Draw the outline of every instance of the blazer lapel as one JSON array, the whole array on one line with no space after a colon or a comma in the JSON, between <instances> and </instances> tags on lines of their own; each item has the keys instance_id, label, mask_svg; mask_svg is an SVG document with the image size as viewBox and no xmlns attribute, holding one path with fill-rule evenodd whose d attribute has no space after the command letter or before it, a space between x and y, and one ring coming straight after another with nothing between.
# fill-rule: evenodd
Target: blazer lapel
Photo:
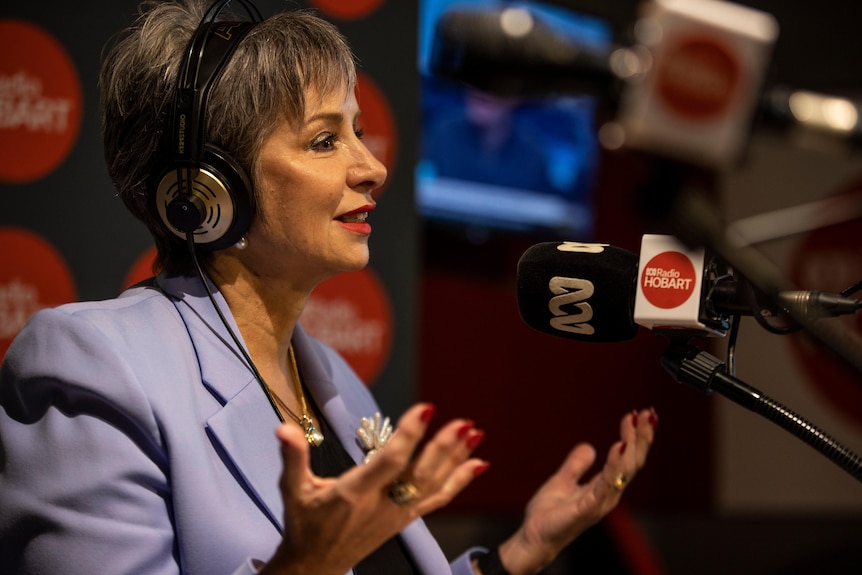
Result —
<instances>
[{"instance_id":1,"label":"blazer lapel","mask_svg":"<svg viewBox=\"0 0 862 575\"><path fill-rule=\"evenodd\" d=\"M357 464L362 464L365 454L357 440L356 430L360 425L361 418L373 416L378 407L369 391L346 366L336 362L322 362L315 351L315 344L300 326L296 327L293 340L303 380L329 424L344 447ZM409 549L421 573L450 573L451 569L448 561L422 519L416 519L401 532L402 540ZM338 373L343 368L345 373ZM350 381L350 385L342 384Z\"/></svg>"},{"instance_id":2,"label":"blazer lapel","mask_svg":"<svg viewBox=\"0 0 862 575\"><path fill-rule=\"evenodd\" d=\"M207 421L207 430L213 441L223 452L228 462L234 466L238 480L242 482L250 496L279 530L283 530L283 503L278 483L282 466L279 441L274 433L279 421L257 383L253 380L218 412Z\"/></svg>"},{"instance_id":3,"label":"blazer lapel","mask_svg":"<svg viewBox=\"0 0 862 575\"><path fill-rule=\"evenodd\" d=\"M294 331L293 342L302 381L326 420L347 452L356 463L361 463L365 456L357 441L356 430L360 425L360 418L373 415L374 406L370 401L352 400L346 389L340 389L336 381L344 382L349 380L350 374L334 374L331 369L338 369L329 363L323 362L316 349L319 344L313 342L301 325L297 325Z\"/></svg>"},{"instance_id":4,"label":"blazer lapel","mask_svg":"<svg viewBox=\"0 0 862 575\"><path fill-rule=\"evenodd\" d=\"M268 400L212 305L200 281L195 278L158 278L159 285L173 300L186 326L199 359L202 383L223 407L205 419L205 427L216 448L251 498L279 531L283 530L283 504L278 484L282 466L279 443L274 431L279 421ZM357 440L356 433L362 417L371 417L378 408L371 394L344 362L324 360L321 348L297 324L293 340L303 382L340 442L357 464L361 464L365 455ZM446 558L421 519L417 519L400 534L423 573L448 573L450 568ZM231 328L244 347L239 331L221 294L213 287L215 298Z\"/></svg>"},{"instance_id":5,"label":"blazer lapel","mask_svg":"<svg viewBox=\"0 0 862 575\"><path fill-rule=\"evenodd\" d=\"M200 283L196 278L160 278L158 283L172 298L187 328L199 360L202 384L222 404L222 408L207 417L204 423L207 432L226 464L249 495L279 531L283 530L283 505L278 483L282 467L279 442L275 434L279 420L232 338L227 331ZM213 288L216 301L241 344L245 345L226 303L220 293Z\"/></svg>"}]
</instances>

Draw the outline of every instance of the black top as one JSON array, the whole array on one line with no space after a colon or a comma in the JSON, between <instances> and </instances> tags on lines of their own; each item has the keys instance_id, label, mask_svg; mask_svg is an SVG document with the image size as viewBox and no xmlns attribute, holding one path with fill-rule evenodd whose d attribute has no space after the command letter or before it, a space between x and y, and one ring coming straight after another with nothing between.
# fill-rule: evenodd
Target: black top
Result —
<instances>
[{"instance_id":1,"label":"black top","mask_svg":"<svg viewBox=\"0 0 862 575\"><path fill-rule=\"evenodd\" d=\"M356 575L421 575L399 535L389 540L353 568ZM310 447L311 455L310 459L312 471L317 475L323 477L336 477L356 464L341 444L336 435L322 416L318 416L316 423L324 438L323 442L319 447ZM315 409L317 413L321 413L319 409Z\"/></svg>"}]
</instances>

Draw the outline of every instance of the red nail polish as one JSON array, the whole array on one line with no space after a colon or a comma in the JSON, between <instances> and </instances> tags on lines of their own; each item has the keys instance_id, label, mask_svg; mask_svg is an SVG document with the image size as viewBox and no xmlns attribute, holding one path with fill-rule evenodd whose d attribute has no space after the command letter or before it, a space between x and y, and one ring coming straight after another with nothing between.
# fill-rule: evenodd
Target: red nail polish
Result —
<instances>
[{"instance_id":1,"label":"red nail polish","mask_svg":"<svg viewBox=\"0 0 862 575\"><path fill-rule=\"evenodd\" d=\"M650 413L649 418L649 422L655 431L656 427L657 428L659 420L657 413L652 407Z\"/></svg>"},{"instance_id":2,"label":"red nail polish","mask_svg":"<svg viewBox=\"0 0 862 575\"><path fill-rule=\"evenodd\" d=\"M623 442L620 446L619 450L619 454L622 456L626 450L627 446L627 442Z\"/></svg>"},{"instance_id":3,"label":"red nail polish","mask_svg":"<svg viewBox=\"0 0 862 575\"><path fill-rule=\"evenodd\" d=\"M463 440L474 427L474 423L472 420L468 420L459 427L456 432L457 436L459 440Z\"/></svg>"},{"instance_id":4,"label":"red nail polish","mask_svg":"<svg viewBox=\"0 0 862 575\"><path fill-rule=\"evenodd\" d=\"M632 426L636 428L638 424L638 414L636 410L633 410L631 417Z\"/></svg>"},{"instance_id":5,"label":"red nail polish","mask_svg":"<svg viewBox=\"0 0 862 575\"><path fill-rule=\"evenodd\" d=\"M428 423L433 417L436 411L436 406L428 404L430 405L426 406L420 414L420 420L424 423Z\"/></svg>"},{"instance_id":6,"label":"red nail polish","mask_svg":"<svg viewBox=\"0 0 862 575\"><path fill-rule=\"evenodd\" d=\"M475 468L474 469L473 473L474 477L477 477L483 474L490 466L491 465L487 462L483 462L483 463L479 465Z\"/></svg>"},{"instance_id":7,"label":"red nail polish","mask_svg":"<svg viewBox=\"0 0 862 575\"><path fill-rule=\"evenodd\" d=\"M473 434L467 439L467 446L472 450L474 449L481 443L485 436L484 432L480 430L475 430Z\"/></svg>"}]
</instances>

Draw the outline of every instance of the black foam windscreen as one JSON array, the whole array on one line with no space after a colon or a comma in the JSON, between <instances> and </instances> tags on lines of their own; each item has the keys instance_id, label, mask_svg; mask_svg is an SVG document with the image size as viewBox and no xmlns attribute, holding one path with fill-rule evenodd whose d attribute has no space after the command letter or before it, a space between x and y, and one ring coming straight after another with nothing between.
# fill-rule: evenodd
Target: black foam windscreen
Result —
<instances>
[{"instance_id":1,"label":"black foam windscreen","mask_svg":"<svg viewBox=\"0 0 862 575\"><path fill-rule=\"evenodd\" d=\"M550 93L567 93L604 95L608 90L612 77L609 61L612 51L611 47L585 41L571 32L565 33L563 28L548 25L541 14L526 8L513 8L505 5L500 7L481 8L455 7L443 13L436 23L428 67L434 74L470 84L482 90L506 94L543 95Z\"/></svg>"},{"instance_id":2,"label":"black foam windscreen","mask_svg":"<svg viewBox=\"0 0 862 575\"><path fill-rule=\"evenodd\" d=\"M519 312L525 323L537 330L553 335L591 342L616 342L634 338L638 329L633 317L638 265L638 257L632 252L605 244L569 242L548 242L533 245L520 258L517 271L517 297Z\"/></svg>"}]
</instances>

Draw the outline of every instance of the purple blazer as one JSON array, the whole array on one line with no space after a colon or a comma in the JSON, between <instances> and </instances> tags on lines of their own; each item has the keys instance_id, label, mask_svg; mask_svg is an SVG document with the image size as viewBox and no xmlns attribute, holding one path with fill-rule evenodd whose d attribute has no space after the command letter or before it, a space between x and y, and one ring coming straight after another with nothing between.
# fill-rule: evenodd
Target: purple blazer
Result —
<instances>
[{"instance_id":1,"label":"purple blazer","mask_svg":"<svg viewBox=\"0 0 862 575\"><path fill-rule=\"evenodd\" d=\"M8 349L0 374L0 571L21 574L106 575L231 574L254 573L254 560L268 561L281 539L283 504L277 487L282 465L275 430L280 422L242 359L197 278L158 278L155 287L136 287L111 300L70 304L37 312ZM293 340L306 385L344 447L358 463L364 456L354 434L362 419L380 410L366 386L336 352L297 327ZM472 575L468 557L476 547L449 563L423 521L414 521L401 534L420 569L427 574ZM239 334L222 295L215 295L233 329Z\"/></svg>"}]
</instances>

